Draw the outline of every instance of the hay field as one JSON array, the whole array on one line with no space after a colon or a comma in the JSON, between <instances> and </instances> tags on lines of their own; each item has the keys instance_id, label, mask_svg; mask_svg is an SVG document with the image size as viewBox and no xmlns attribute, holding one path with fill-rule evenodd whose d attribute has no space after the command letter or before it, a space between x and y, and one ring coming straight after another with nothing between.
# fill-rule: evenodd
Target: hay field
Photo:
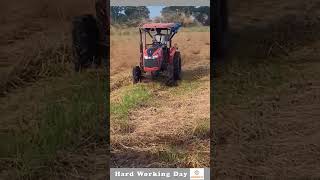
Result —
<instances>
[{"instance_id":1,"label":"hay field","mask_svg":"<svg viewBox=\"0 0 320 180\"><path fill-rule=\"evenodd\" d=\"M104 95L105 90L104 85L106 81L103 70L84 72L80 74L73 73L73 69L71 53L71 20L73 16L89 13L94 13L94 1L79 1L71 0L67 1L33 0L13 0L8 2L0 1L0 8L0 111L1 115L0 122L0 179L76 179L91 178L95 179L106 177L106 168L108 146L104 139L106 131L103 127Z\"/></svg>"},{"instance_id":2,"label":"hay field","mask_svg":"<svg viewBox=\"0 0 320 180\"><path fill-rule=\"evenodd\" d=\"M131 78L132 67L139 63L139 36L137 29L123 30L123 32L112 29L111 42L111 128L110 136L111 140L111 167L209 167L209 144L210 138L209 134L210 122L210 33L208 28L202 27L198 28L183 28L174 38L173 43L177 43L182 55L182 80L177 87L167 87L160 80L150 81L135 85L132 85Z\"/></svg>"},{"instance_id":3,"label":"hay field","mask_svg":"<svg viewBox=\"0 0 320 180\"><path fill-rule=\"evenodd\" d=\"M213 80L216 84L214 96L215 102L214 106L215 112L214 130L215 146L211 148L215 151L214 168L218 179L316 179L320 177L320 166L319 162L320 145L319 141L320 83L319 79L320 71L319 49L320 45L320 20L319 16L320 2L316 0L300 1L277 1L247 0L239 2L231 1L230 19L231 37L231 46L229 60L225 62L217 72L217 77Z\"/></svg>"}]
</instances>

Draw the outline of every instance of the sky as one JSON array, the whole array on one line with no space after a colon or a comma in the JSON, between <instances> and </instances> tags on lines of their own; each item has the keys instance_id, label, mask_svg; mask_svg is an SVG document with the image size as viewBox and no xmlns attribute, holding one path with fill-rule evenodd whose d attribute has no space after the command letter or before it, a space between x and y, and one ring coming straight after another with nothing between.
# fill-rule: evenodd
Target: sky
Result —
<instances>
[{"instance_id":1,"label":"sky","mask_svg":"<svg viewBox=\"0 0 320 180\"><path fill-rule=\"evenodd\" d=\"M162 7L163 8L166 6L147 6L148 10L149 8L150 14L150 18L154 18L154 17L162 15L161 14Z\"/></svg>"}]
</instances>

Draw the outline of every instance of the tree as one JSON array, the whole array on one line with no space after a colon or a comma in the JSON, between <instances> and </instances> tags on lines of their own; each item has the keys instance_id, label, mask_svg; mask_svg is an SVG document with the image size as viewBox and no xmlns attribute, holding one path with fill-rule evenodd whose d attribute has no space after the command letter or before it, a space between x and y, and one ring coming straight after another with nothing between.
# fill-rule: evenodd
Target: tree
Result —
<instances>
[{"instance_id":1,"label":"tree","mask_svg":"<svg viewBox=\"0 0 320 180\"><path fill-rule=\"evenodd\" d=\"M147 19L149 19L149 13L150 15L149 9L145 6L136 6L138 7L130 6L113 6L112 5L110 15L111 13L112 24L121 24L134 25L139 24L142 20Z\"/></svg>"},{"instance_id":2,"label":"tree","mask_svg":"<svg viewBox=\"0 0 320 180\"><path fill-rule=\"evenodd\" d=\"M149 17L150 12L148 8L145 6L136 6L138 7L130 6L126 6L125 8L124 6L124 11L125 15L129 18L127 19L133 20L148 19Z\"/></svg>"},{"instance_id":3,"label":"tree","mask_svg":"<svg viewBox=\"0 0 320 180\"><path fill-rule=\"evenodd\" d=\"M125 21L126 19L125 15L123 14L124 8L123 6L111 6L111 10L110 8L111 12L110 11L111 18L113 23L117 23Z\"/></svg>"},{"instance_id":4,"label":"tree","mask_svg":"<svg viewBox=\"0 0 320 180\"><path fill-rule=\"evenodd\" d=\"M119 16L124 9L124 7L120 6L111 6L111 14L110 12L111 16L111 17L115 18Z\"/></svg>"},{"instance_id":5,"label":"tree","mask_svg":"<svg viewBox=\"0 0 320 180\"><path fill-rule=\"evenodd\" d=\"M191 16L193 11L194 7L190 6L167 6L169 7L164 7L161 12L161 14L163 18L164 21L169 22L179 22L184 26L190 25L194 23L194 22Z\"/></svg>"},{"instance_id":6,"label":"tree","mask_svg":"<svg viewBox=\"0 0 320 180\"><path fill-rule=\"evenodd\" d=\"M164 7L161 12L162 15L166 21L178 21L185 24L193 24L194 22L194 20L192 20L192 23L190 22L192 18L192 17L198 21L200 23L204 25L210 25L210 7L208 6L202 6L198 7L192 6L167 6L169 7Z\"/></svg>"},{"instance_id":7,"label":"tree","mask_svg":"<svg viewBox=\"0 0 320 180\"><path fill-rule=\"evenodd\" d=\"M169 7L164 7L161 12L162 16L166 16L174 14L181 15L183 13L186 17L190 17L192 15L192 11L193 12L195 7L193 6L167 6Z\"/></svg>"},{"instance_id":8,"label":"tree","mask_svg":"<svg viewBox=\"0 0 320 180\"><path fill-rule=\"evenodd\" d=\"M193 15L195 19L199 22L204 25L210 25L210 7L208 6L201 6L197 8L194 8L193 11Z\"/></svg>"}]
</instances>

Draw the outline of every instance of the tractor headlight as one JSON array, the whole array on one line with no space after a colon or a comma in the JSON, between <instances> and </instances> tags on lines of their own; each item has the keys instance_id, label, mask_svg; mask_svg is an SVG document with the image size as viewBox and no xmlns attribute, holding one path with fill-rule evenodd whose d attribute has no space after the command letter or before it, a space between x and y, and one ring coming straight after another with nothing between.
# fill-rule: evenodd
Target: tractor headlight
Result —
<instances>
[{"instance_id":1,"label":"tractor headlight","mask_svg":"<svg viewBox=\"0 0 320 180\"><path fill-rule=\"evenodd\" d=\"M157 59L158 57L158 55L155 55L150 57L148 56L144 56L144 59Z\"/></svg>"}]
</instances>

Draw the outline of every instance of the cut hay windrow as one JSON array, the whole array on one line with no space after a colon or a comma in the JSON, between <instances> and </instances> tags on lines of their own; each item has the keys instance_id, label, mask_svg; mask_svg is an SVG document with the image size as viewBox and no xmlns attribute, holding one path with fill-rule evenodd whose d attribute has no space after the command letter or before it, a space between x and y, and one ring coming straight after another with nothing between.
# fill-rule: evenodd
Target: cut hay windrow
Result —
<instances>
[{"instance_id":1,"label":"cut hay windrow","mask_svg":"<svg viewBox=\"0 0 320 180\"><path fill-rule=\"evenodd\" d=\"M47 49L38 49L38 47L34 49L33 54L21 56L19 61L12 67L10 71L6 76L6 77L1 80L0 90L0 94L4 95L4 94L9 92L11 89L15 89L19 87L23 86L29 83L34 82L41 78L59 76L64 73L69 71L69 63L71 62L71 58L70 49L67 49L65 45L59 45L56 47L47 47Z\"/></svg>"}]
</instances>

